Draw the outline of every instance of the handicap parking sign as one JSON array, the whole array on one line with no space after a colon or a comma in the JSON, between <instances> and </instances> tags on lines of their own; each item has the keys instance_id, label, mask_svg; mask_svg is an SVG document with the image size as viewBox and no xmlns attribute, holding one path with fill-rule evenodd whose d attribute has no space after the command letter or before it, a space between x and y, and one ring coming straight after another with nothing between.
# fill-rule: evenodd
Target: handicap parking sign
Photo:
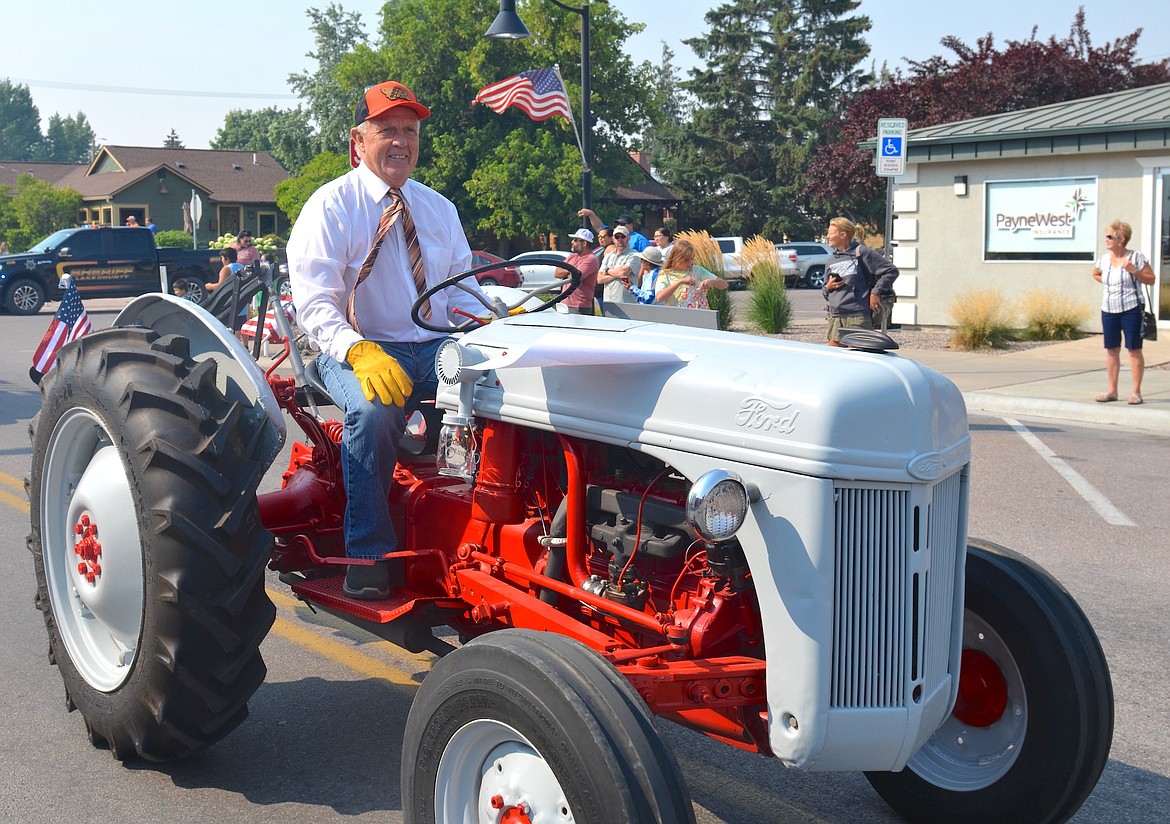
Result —
<instances>
[{"instance_id":1,"label":"handicap parking sign","mask_svg":"<svg viewBox=\"0 0 1170 824\"><path fill-rule=\"evenodd\" d=\"M907 130L907 120L902 118L883 118L878 120L876 171L879 176L901 176L905 170Z\"/></svg>"}]
</instances>

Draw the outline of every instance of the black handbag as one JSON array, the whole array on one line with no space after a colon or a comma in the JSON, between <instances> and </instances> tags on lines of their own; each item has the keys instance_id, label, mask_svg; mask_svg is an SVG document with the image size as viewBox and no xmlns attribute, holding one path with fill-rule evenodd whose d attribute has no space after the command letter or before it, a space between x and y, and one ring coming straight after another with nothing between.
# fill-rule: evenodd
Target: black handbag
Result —
<instances>
[{"instance_id":1,"label":"black handbag","mask_svg":"<svg viewBox=\"0 0 1170 824\"><path fill-rule=\"evenodd\" d=\"M1147 303L1143 305L1142 318L1141 335L1143 340L1152 341L1156 341L1158 335L1157 322L1153 313L1146 308L1152 306L1152 294L1149 285L1145 285L1145 290L1147 298Z\"/></svg>"}]
</instances>

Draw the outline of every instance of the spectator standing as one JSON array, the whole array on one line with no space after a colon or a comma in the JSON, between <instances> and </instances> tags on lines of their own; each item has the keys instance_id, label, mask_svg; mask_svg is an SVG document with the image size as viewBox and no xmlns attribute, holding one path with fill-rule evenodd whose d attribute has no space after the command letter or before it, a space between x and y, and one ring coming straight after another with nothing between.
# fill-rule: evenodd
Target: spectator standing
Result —
<instances>
[{"instance_id":1,"label":"spectator standing","mask_svg":"<svg viewBox=\"0 0 1170 824\"><path fill-rule=\"evenodd\" d=\"M828 345L841 346L840 339L843 332L849 329L874 329L873 317L882 307L882 295L893 296L893 283L899 274L897 268L877 251L863 245L855 238L856 228L852 222L842 217L831 219L826 235L826 242L834 250L826 265L827 280L821 292L828 303L829 320L827 334Z\"/></svg>"},{"instance_id":2,"label":"spectator standing","mask_svg":"<svg viewBox=\"0 0 1170 824\"><path fill-rule=\"evenodd\" d=\"M133 228L138 228L139 224L135 215L129 215L125 221L125 226Z\"/></svg>"},{"instance_id":3,"label":"spectator standing","mask_svg":"<svg viewBox=\"0 0 1170 824\"><path fill-rule=\"evenodd\" d=\"M637 255L628 247L629 230L619 225L612 230L613 245L602 261L598 275L598 282L603 288L604 301L618 303L636 301L629 291L635 277L634 269L640 265Z\"/></svg>"},{"instance_id":4,"label":"spectator standing","mask_svg":"<svg viewBox=\"0 0 1170 824\"><path fill-rule=\"evenodd\" d=\"M236 241L230 244L229 247L235 249L237 253L237 259L243 266L259 260L260 254L254 245L252 232L247 229L243 229L239 234Z\"/></svg>"},{"instance_id":5,"label":"spectator standing","mask_svg":"<svg viewBox=\"0 0 1170 824\"><path fill-rule=\"evenodd\" d=\"M410 318L410 308L424 290L471 268L471 252L456 207L448 198L411 178L419 159L420 121L431 114L408 87L393 80L367 88L358 103L350 135L360 165L321 187L307 200L289 238L287 260L299 327L321 348L317 367L330 395L343 408L342 471L347 496L343 527L347 556L361 561L348 567L342 590L351 598L374 600L388 597L393 562L382 558L399 546L387 503L400 443L411 410L436 390L435 356L446 335L419 328ZM442 324L451 308L481 316L485 308L466 289L478 291L473 279L462 288L440 291L419 312Z\"/></svg>"},{"instance_id":6,"label":"spectator standing","mask_svg":"<svg viewBox=\"0 0 1170 824\"><path fill-rule=\"evenodd\" d=\"M623 213L618 219L614 227L615 231L618 226L624 226L629 237L628 248L635 252L641 252L650 244L647 238L635 230L631 216ZM595 232L599 232L606 227L592 209L582 209L578 211L578 216L589 220Z\"/></svg>"},{"instance_id":7,"label":"spectator standing","mask_svg":"<svg viewBox=\"0 0 1170 824\"><path fill-rule=\"evenodd\" d=\"M7 255L9 252L9 247L6 239L0 239L0 255Z\"/></svg>"},{"instance_id":8,"label":"spectator standing","mask_svg":"<svg viewBox=\"0 0 1170 824\"><path fill-rule=\"evenodd\" d=\"M664 257L668 255L673 244L673 235L669 228L661 227L655 230L652 241L652 245L657 246L661 251Z\"/></svg>"},{"instance_id":9,"label":"spectator standing","mask_svg":"<svg viewBox=\"0 0 1170 824\"><path fill-rule=\"evenodd\" d=\"M642 234L638 232L633 222L632 217L628 214L623 214L618 218L617 225L625 227L629 233L629 247L634 251L639 253L643 251L650 245L650 241Z\"/></svg>"},{"instance_id":10,"label":"spectator standing","mask_svg":"<svg viewBox=\"0 0 1170 824\"><path fill-rule=\"evenodd\" d=\"M1123 335L1130 362L1132 389L1127 404L1136 405L1143 403L1141 390L1145 366L1141 330L1144 301L1140 284L1152 285L1156 280L1148 259L1142 252L1128 249L1127 245L1133 235L1131 225L1116 219L1109 226L1105 237L1106 253L1099 258L1092 272L1092 277L1103 285L1101 316L1107 371L1107 392L1094 398L1099 403L1117 401L1120 372L1120 351Z\"/></svg>"},{"instance_id":11,"label":"spectator standing","mask_svg":"<svg viewBox=\"0 0 1170 824\"><path fill-rule=\"evenodd\" d=\"M658 275L665 258L661 249L654 245L652 245L638 255L641 262L639 274L640 284L631 288L631 292L639 303L652 304L656 302L656 288Z\"/></svg>"},{"instance_id":12,"label":"spectator standing","mask_svg":"<svg viewBox=\"0 0 1170 824\"><path fill-rule=\"evenodd\" d=\"M724 290L728 288L727 282L694 262L695 252L693 245L685 239L675 240L671 254L666 257L657 281L655 301L665 305L689 308L709 308L707 291L712 288Z\"/></svg>"},{"instance_id":13,"label":"spectator standing","mask_svg":"<svg viewBox=\"0 0 1170 824\"><path fill-rule=\"evenodd\" d=\"M157 227L152 218L148 217L146 220L146 227L150 230L152 234L157 234Z\"/></svg>"},{"instance_id":14,"label":"spectator standing","mask_svg":"<svg viewBox=\"0 0 1170 824\"><path fill-rule=\"evenodd\" d=\"M570 313L594 315L595 290L597 283L599 262L592 249L594 237L590 230L582 228L570 235L571 254L567 257L566 262L581 271L581 281L577 289L562 302ZM570 274L567 269L559 268L554 273L558 279L567 279ZM570 284L566 283L563 289L570 289Z\"/></svg>"}]
</instances>

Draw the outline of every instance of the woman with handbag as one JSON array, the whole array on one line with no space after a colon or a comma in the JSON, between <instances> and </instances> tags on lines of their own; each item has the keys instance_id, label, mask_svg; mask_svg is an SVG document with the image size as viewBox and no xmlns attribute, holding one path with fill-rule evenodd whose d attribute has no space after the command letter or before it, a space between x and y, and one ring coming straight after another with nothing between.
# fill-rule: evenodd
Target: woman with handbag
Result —
<instances>
[{"instance_id":1,"label":"woman with handbag","mask_svg":"<svg viewBox=\"0 0 1170 824\"><path fill-rule=\"evenodd\" d=\"M1147 257L1142 252L1127 249L1127 245L1133 235L1131 225L1115 219L1109 226L1105 238L1107 252L1097 260L1091 275L1104 286L1101 310L1104 347L1106 351L1107 391L1095 399L1099 403L1117 401L1120 370L1120 350L1123 332L1126 349L1129 353L1133 386L1128 405L1142 404L1141 386L1144 372L1144 356L1142 350L1142 317L1144 306L1139 284L1154 284L1155 277Z\"/></svg>"}]
</instances>

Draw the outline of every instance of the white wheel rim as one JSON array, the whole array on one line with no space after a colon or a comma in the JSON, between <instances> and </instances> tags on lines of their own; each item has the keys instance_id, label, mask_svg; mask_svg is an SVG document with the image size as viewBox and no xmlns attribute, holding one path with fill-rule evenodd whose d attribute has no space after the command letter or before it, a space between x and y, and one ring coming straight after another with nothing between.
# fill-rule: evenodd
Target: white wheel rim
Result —
<instances>
[{"instance_id":1,"label":"white wheel rim","mask_svg":"<svg viewBox=\"0 0 1170 824\"><path fill-rule=\"evenodd\" d=\"M105 425L89 411L77 408L63 414L49 440L42 476L40 529L47 588L54 619L71 660L88 684L103 692L113 691L124 683L134 665L144 613L142 544L136 516L136 504L127 471Z\"/></svg>"},{"instance_id":2,"label":"white wheel rim","mask_svg":"<svg viewBox=\"0 0 1170 824\"><path fill-rule=\"evenodd\" d=\"M570 824L575 820L564 793L551 768L536 748L521 734L509 725L494 720L480 719L466 724L451 737L440 759L435 783L435 821L456 824L498 824L506 811L522 806L531 824Z\"/></svg>"},{"instance_id":3,"label":"white wheel rim","mask_svg":"<svg viewBox=\"0 0 1170 824\"><path fill-rule=\"evenodd\" d=\"M965 613L963 647L980 651L990 657L1000 669L1006 684L1008 702L1004 712L996 722L986 727L975 727L965 724L952 714L917 753L911 759L907 767L932 785L951 791L974 791L990 786L1007 774L1019 756L1027 730L1028 710L1023 679L1006 643L985 621L969 611Z\"/></svg>"}]
</instances>

